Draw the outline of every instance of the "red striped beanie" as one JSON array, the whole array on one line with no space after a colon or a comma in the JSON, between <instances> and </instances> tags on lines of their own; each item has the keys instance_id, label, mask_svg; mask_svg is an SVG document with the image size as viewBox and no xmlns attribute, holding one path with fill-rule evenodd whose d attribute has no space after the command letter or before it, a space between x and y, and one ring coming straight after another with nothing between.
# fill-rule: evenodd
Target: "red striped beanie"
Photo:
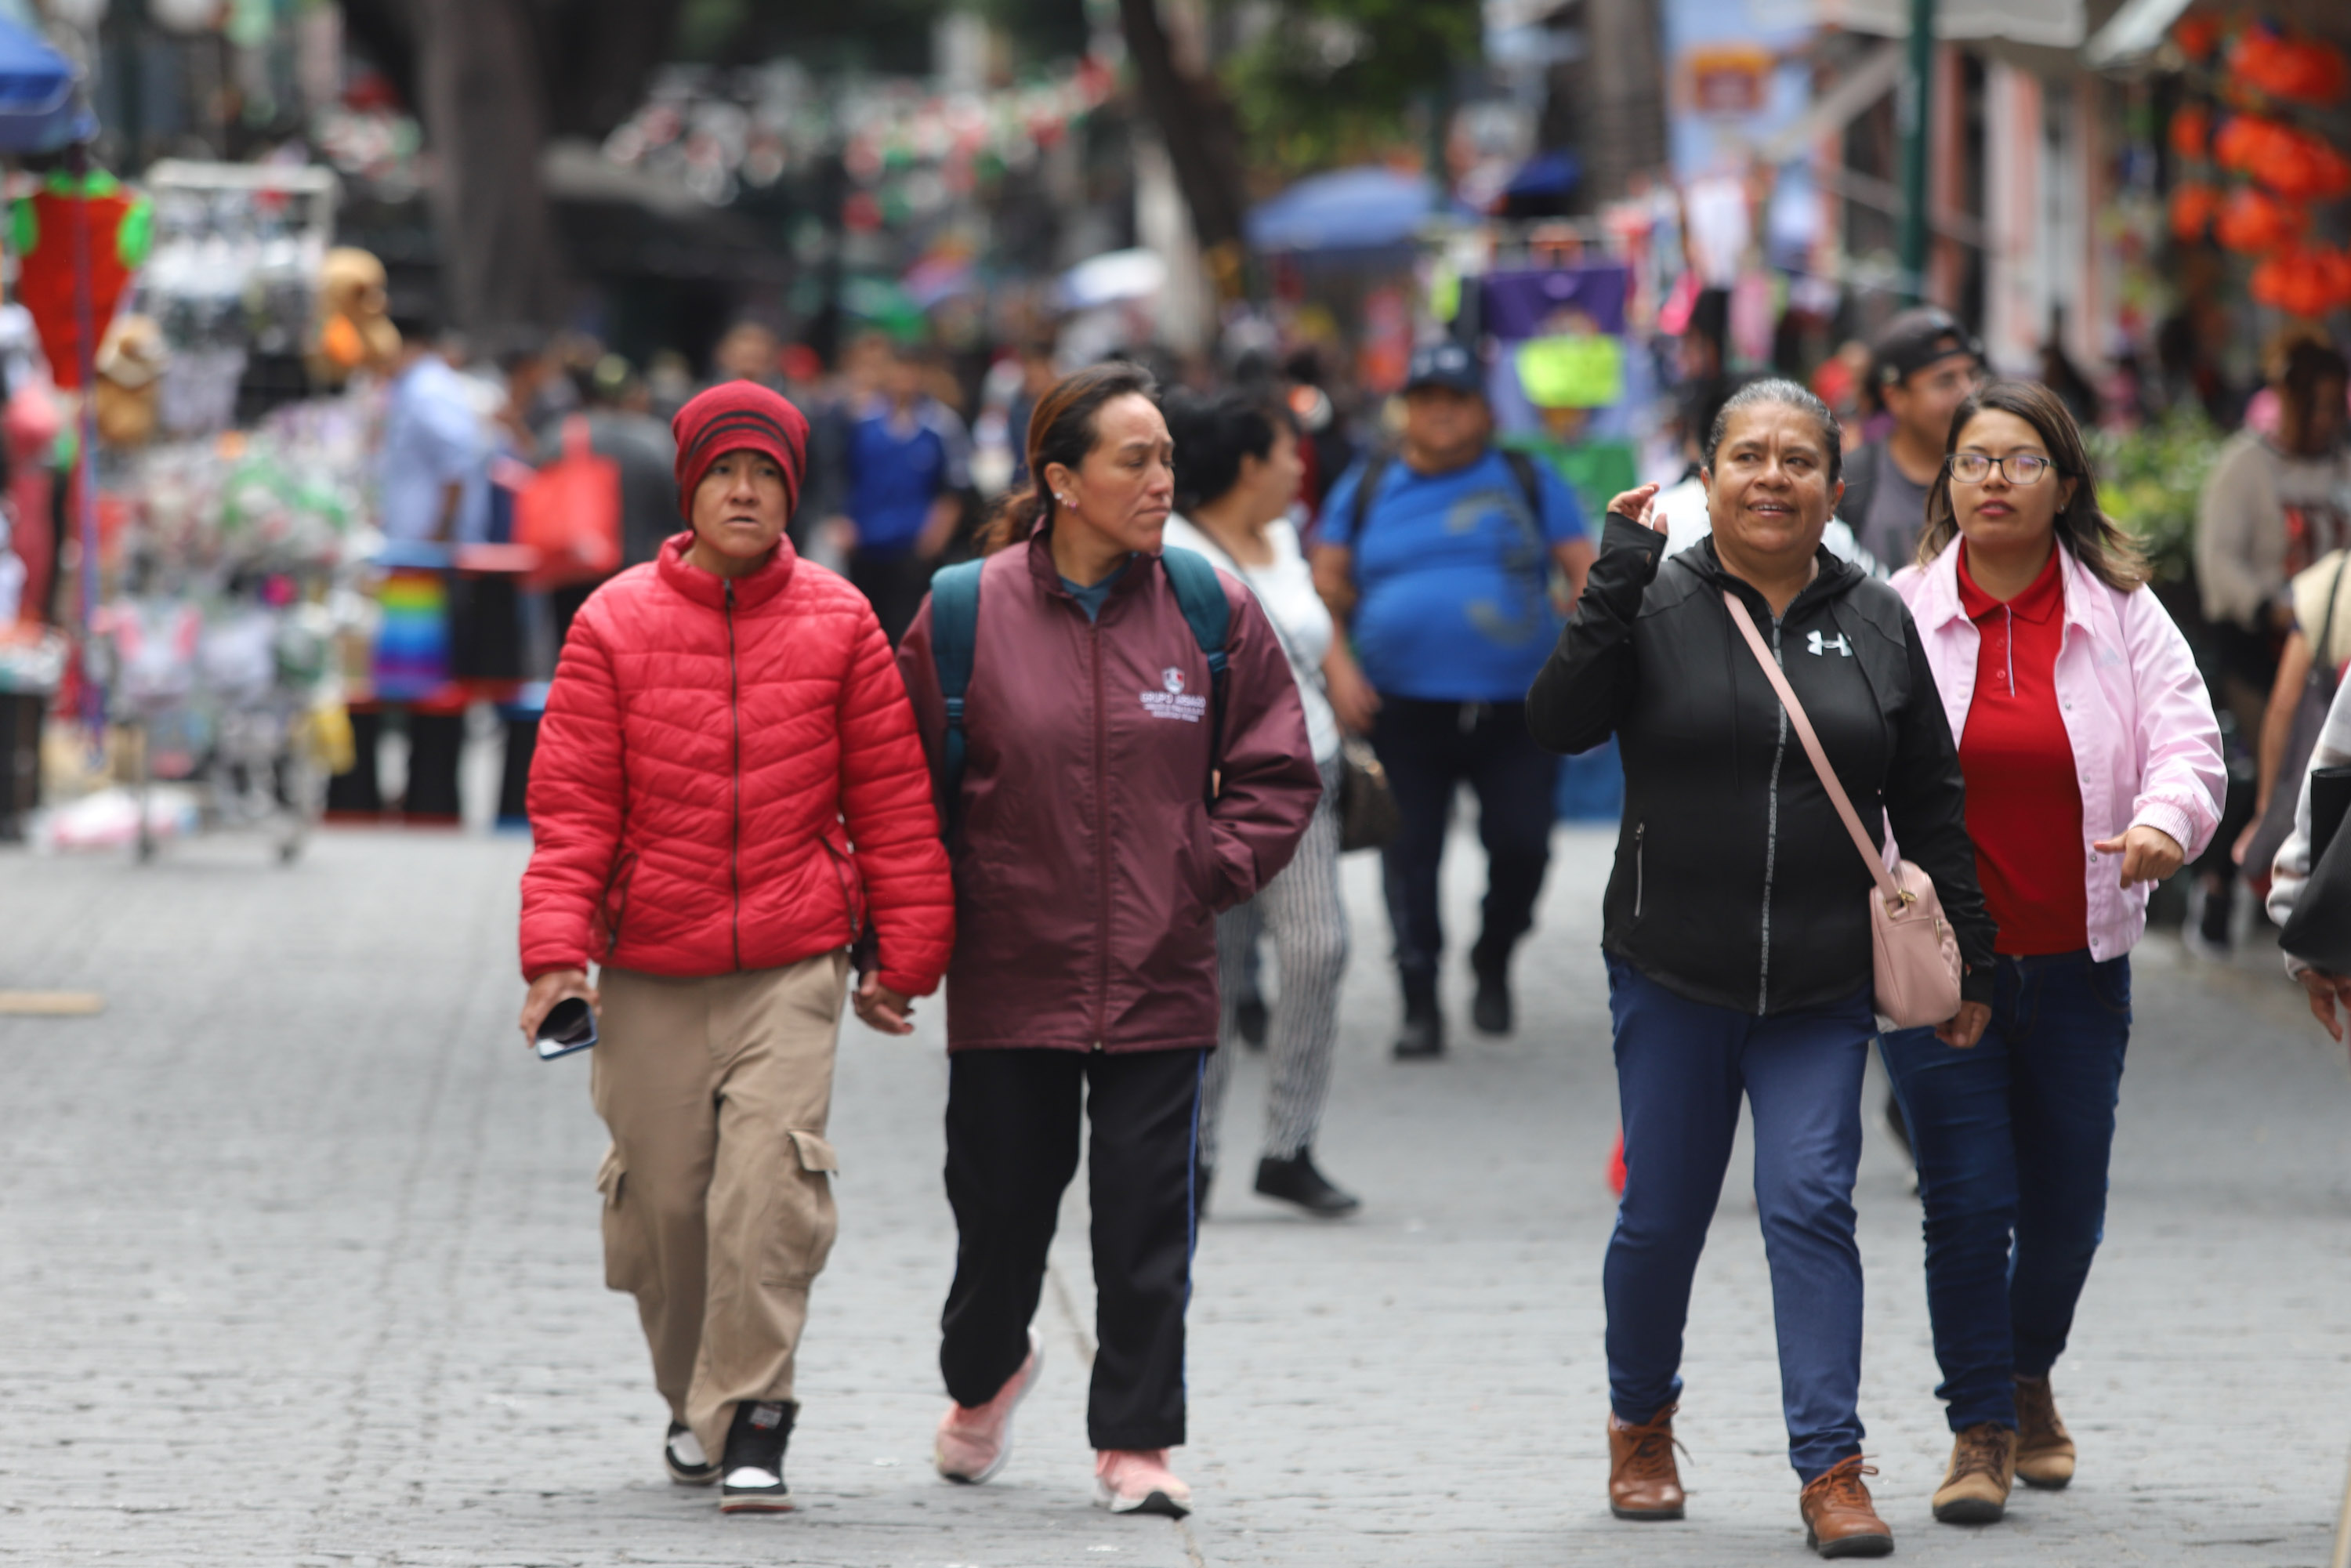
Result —
<instances>
[{"instance_id":1,"label":"red striped beanie","mask_svg":"<svg viewBox=\"0 0 2351 1568\"><path fill-rule=\"evenodd\" d=\"M804 475L809 425L806 418L789 400L752 381L731 381L710 388L687 402L673 418L676 478L682 513L690 519L694 495L709 468L726 452L750 450L772 458L785 473L789 511L797 506Z\"/></svg>"}]
</instances>

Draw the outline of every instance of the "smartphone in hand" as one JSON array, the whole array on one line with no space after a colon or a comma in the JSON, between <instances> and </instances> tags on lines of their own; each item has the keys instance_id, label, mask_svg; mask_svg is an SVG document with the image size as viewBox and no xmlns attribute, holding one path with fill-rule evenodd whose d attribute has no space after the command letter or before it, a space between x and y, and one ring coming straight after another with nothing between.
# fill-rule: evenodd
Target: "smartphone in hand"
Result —
<instances>
[{"instance_id":1,"label":"smartphone in hand","mask_svg":"<svg viewBox=\"0 0 2351 1568\"><path fill-rule=\"evenodd\" d=\"M550 1061L594 1046L599 1040L594 1012L585 998L572 996L558 1002L547 1014L537 1030L535 1043L540 1060Z\"/></svg>"}]
</instances>

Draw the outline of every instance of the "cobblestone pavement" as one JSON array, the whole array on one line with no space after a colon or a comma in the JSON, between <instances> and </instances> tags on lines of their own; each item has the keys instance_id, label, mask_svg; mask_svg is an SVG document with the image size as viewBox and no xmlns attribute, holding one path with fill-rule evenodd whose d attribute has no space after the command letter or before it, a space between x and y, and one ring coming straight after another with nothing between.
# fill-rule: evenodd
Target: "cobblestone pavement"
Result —
<instances>
[{"instance_id":1,"label":"cobblestone pavement","mask_svg":"<svg viewBox=\"0 0 2351 1568\"><path fill-rule=\"evenodd\" d=\"M1599 1266L1612 1211L1601 1174L1614 1119L1595 926L1606 840L1568 831L1523 981L1518 1037L1461 1040L1445 1062L1393 1064L1374 864L1348 862L1358 947L1323 1163L1368 1200L1360 1219L1317 1226L1248 1195L1244 1166L1264 1076L1253 1058L1234 1084L1232 1153L1203 1237L1192 1322L1192 1521L1113 1521L1090 1508L1081 1417L1089 1279L1075 1197L1043 1312L1049 1366L1008 1472L986 1489L950 1489L928 1472L927 1437L941 1404L933 1337L953 1240L938 1179L944 1072L933 1006L913 1042L847 1030L835 1123L843 1236L814 1301L791 1473L801 1513L722 1521L708 1495L671 1489L656 1469L662 1423L628 1302L601 1290L591 1176L603 1143L579 1061L536 1063L512 1035L515 840L329 833L290 872L235 840L176 846L157 865L0 856L0 988L102 989L102 1018L0 1019L0 1559L26 1564L1740 1564L1805 1561L1779 1422L1768 1293L1750 1198L1736 1173L1700 1276L1687 1364L1687 1523L1625 1526L1605 1515ZM2006 1525L1980 1531L1935 1526L1925 1508L1946 1449L1925 1330L1916 1207L1875 1131L1859 1192L1871 1299L1864 1413L1902 1558L1951 1563L2322 1564L2351 1442L2351 1082L2266 958L2199 967L2160 937L2144 948L2108 1239L2056 1386L2085 1457L2071 1491L2021 1495ZM1453 857L1457 931L1471 925L1473 855Z\"/></svg>"}]
</instances>

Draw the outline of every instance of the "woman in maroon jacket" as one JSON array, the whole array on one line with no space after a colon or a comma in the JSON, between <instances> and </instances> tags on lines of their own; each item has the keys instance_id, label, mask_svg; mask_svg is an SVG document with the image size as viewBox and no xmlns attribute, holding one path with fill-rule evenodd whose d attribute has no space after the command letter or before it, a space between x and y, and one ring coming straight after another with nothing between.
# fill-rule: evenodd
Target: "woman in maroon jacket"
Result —
<instances>
[{"instance_id":1,"label":"woman in maroon jacket","mask_svg":"<svg viewBox=\"0 0 2351 1568\"><path fill-rule=\"evenodd\" d=\"M998 518L982 573L963 726L967 758L946 812L960 937L948 970L947 1187L960 1233L956 1272L944 1313L941 1365L954 1403L937 1432L937 1468L951 1480L985 1481L1008 1456L1011 1411L1037 1379L1041 1343L1031 1329L1061 1193L1076 1170L1081 1090L1092 1129L1090 1188L1098 1342L1088 1414L1100 1503L1114 1511L1186 1512L1189 1490L1166 1469L1166 1449L1185 1442L1184 1312L1188 1298L1200 1078L1219 1030L1214 915L1250 896L1287 863L1322 790L1286 656L1247 587L1219 576L1230 618L1222 702L1213 701L1210 662L1185 613L1159 552L1173 495L1172 445L1146 371L1114 362L1075 373L1040 402L1028 431L1029 484ZM898 655L935 768L946 754L946 710L935 651L934 602L925 601Z\"/></svg>"}]
</instances>

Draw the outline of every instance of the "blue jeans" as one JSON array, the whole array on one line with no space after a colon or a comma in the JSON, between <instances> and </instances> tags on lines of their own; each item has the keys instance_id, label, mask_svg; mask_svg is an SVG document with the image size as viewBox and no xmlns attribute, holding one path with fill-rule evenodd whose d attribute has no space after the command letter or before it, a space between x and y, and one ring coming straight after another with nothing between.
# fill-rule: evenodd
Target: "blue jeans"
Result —
<instances>
[{"instance_id":1,"label":"blue jeans","mask_svg":"<svg viewBox=\"0 0 2351 1568\"><path fill-rule=\"evenodd\" d=\"M2014 1427L2013 1378L2045 1376L2066 1345L2075 1307L2101 1238L2116 1114L2131 1018L2129 958L2095 962L2084 952L1999 960L1993 1016L1980 1045L1964 1051L1945 1046L1927 1029L1887 1033L1881 1047L1915 1146L1923 1204L1928 1304L1951 1430L1987 1423Z\"/></svg>"},{"instance_id":2,"label":"blue jeans","mask_svg":"<svg viewBox=\"0 0 2351 1568\"><path fill-rule=\"evenodd\" d=\"M1861 1145L1861 1092L1874 1018L1865 985L1843 1003L1767 1018L1685 999L1614 956L1607 963L1628 1176L1604 1270L1611 1405L1621 1420L1644 1422L1680 1396L1678 1370L1692 1281L1732 1149L1742 1093L1753 1108L1756 1188L1771 1276L1791 1462L1805 1483L1861 1449L1864 1429L1857 1414L1864 1291L1851 1198Z\"/></svg>"}]
</instances>

